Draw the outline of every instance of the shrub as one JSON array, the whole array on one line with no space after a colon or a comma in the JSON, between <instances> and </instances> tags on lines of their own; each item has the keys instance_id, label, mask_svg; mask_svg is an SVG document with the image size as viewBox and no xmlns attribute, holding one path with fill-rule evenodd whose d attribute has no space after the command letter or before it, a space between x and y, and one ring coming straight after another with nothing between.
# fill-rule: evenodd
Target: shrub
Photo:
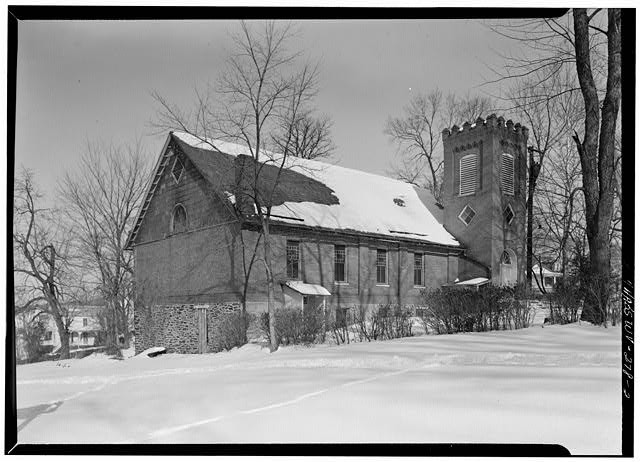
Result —
<instances>
[{"instance_id":1,"label":"shrub","mask_svg":"<svg viewBox=\"0 0 640 462\"><path fill-rule=\"evenodd\" d=\"M224 313L216 317L216 324L214 330L215 345L213 351L231 350L232 348L241 346L247 343L247 331L251 318L250 314L237 311L238 312Z\"/></svg>"},{"instance_id":2,"label":"shrub","mask_svg":"<svg viewBox=\"0 0 640 462\"><path fill-rule=\"evenodd\" d=\"M25 321L23 325L17 329L17 335L21 338L26 358L26 362L34 362L41 361L49 350L48 346L41 345L41 342L44 337L46 328L43 320L37 318L28 322Z\"/></svg>"},{"instance_id":3,"label":"shrub","mask_svg":"<svg viewBox=\"0 0 640 462\"><path fill-rule=\"evenodd\" d=\"M577 280L572 277L567 277L559 280L553 293L549 294L550 304L550 311L549 322L553 324L565 324L578 321L578 313L582 305L583 299L583 293Z\"/></svg>"},{"instance_id":4,"label":"shrub","mask_svg":"<svg viewBox=\"0 0 640 462\"><path fill-rule=\"evenodd\" d=\"M488 283L477 290L469 288L447 287L431 290L424 290L423 295L424 307L420 312L422 321L426 329L438 334L463 332L514 329L528 327L532 319L532 311L523 299L527 296L522 287L496 286Z\"/></svg>"},{"instance_id":5,"label":"shrub","mask_svg":"<svg viewBox=\"0 0 640 462\"><path fill-rule=\"evenodd\" d=\"M354 342L373 341L412 336L412 311L406 307L398 305L380 305L376 310L370 310L365 306L355 306L345 310L344 314L340 314L339 318L335 315L330 318L327 324L334 340L338 344Z\"/></svg>"},{"instance_id":6,"label":"shrub","mask_svg":"<svg viewBox=\"0 0 640 462\"><path fill-rule=\"evenodd\" d=\"M306 344L313 343L320 340L324 340L324 331L325 321L322 309L321 307L314 309L309 309L303 310L291 308L283 308L275 310L275 327L277 340L278 344L286 345L293 344ZM269 313L262 313L261 320L261 330L268 339L270 337L269 328Z\"/></svg>"}]
</instances>

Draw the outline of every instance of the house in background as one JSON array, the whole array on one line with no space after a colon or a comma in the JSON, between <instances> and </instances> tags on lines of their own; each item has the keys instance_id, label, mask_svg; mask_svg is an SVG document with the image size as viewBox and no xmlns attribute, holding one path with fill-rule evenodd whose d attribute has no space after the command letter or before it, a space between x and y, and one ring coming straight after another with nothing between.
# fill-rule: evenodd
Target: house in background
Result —
<instances>
[{"instance_id":1,"label":"house in background","mask_svg":"<svg viewBox=\"0 0 640 462\"><path fill-rule=\"evenodd\" d=\"M532 267L532 271L534 280L532 284L532 290L536 293L551 293L555 291L556 286L564 277L563 273L551 270L543 266L541 271L540 265L537 264ZM543 290L540 289L542 286Z\"/></svg>"},{"instance_id":2,"label":"house in background","mask_svg":"<svg viewBox=\"0 0 640 462\"><path fill-rule=\"evenodd\" d=\"M69 345L71 350L81 348L85 348L99 345L104 339L103 327L100 322L101 311L105 309L105 302L101 299L95 299L81 303L73 303L69 304L69 311L72 316L72 320L69 329ZM61 346L59 334L55 322L51 316L44 314L46 328L45 332L45 336L42 342L43 345L52 345L54 354Z\"/></svg>"},{"instance_id":3,"label":"house in background","mask_svg":"<svg viewBox=\"0 0 640 462\"><path fill-rule=\"evenodd\" d=\"M101 313L105 308L104 302L99 298L82 303L72 302L67 305L72 320L69 327L69 345L71 351L100 345L105 339L104 329L100 321ZM61 345L60 338L56 324L52 316L45 312L42 307L35 307L28 312L17 315L15 320L16 334L16 359L21 362L29 359L24 340L20 334L23 329L31 322L40 321L44 328L44 332L39 344L43 347L43 353L57 353Z\"/></svg>"},{"instance_id":4,"label":"house in background","mask_svg":"<svg viewBox=\"0 0 640 462\"><path fill-rule=\"evenodd\" d=\"M290 306L311 307L322 305L337 312L355 306L377 307L382 304L420 305L422 289L451 284L483 284L489 281L499 284L515 284L524 280L525 185L527 129L495 115L444 130L444 204L437 204L431 194L402 181L316 161L288 157L280 177L276 166L277 154L266 154L269 161L257 167L246 147L228 143L204 141L183 133L169 133L156 166L155 175L127 246L134 251L136 285L149 295L146 302L135 306L136 353L157 344L179 352L204 352L214 349L216 320L222 312L238 310L243 296L244 267L259 239L260 227L252 201L248 200L256 167L261 169L257 191L262 204L274 186L270 227L277 302ZM247 311L259 313L267 310L267 296L264 266L257 262L250 276L247 294Z\"/></svg>"}]
</instances>

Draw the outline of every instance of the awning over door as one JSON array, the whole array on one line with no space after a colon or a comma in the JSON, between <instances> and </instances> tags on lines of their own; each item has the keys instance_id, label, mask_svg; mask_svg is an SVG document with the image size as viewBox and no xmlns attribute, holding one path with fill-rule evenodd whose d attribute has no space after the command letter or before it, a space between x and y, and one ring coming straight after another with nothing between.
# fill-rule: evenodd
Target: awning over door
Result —
<instances>
[{"instance_id":1,"label":"awning over door","mask_svg":"<svg viewBox=\"0 0 640 462\"><path fill-rule=\"evenodd\" d=\"M327 289L320 285L314 284L310 284L299 281L286 281L283 285L303 295L331 296L331 293Z\"/></svg>"},{"instance_id":2,"label":"awning over door","mask_svg":"<svg viewBox=\"0 0 640 462\"><path fill-rule=\"evenodd\" d=\"M488 278L478 277L479 278L475 278L455 283L455 285L470 286L480 286L486 284L490 282Z\"/></svg>"}]
</instances>

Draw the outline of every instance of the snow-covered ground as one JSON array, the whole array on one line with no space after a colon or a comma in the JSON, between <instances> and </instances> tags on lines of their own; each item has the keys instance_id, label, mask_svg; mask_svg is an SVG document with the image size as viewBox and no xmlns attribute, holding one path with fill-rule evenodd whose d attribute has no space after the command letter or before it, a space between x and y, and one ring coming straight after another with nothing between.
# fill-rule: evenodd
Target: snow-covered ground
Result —
<instances>
[{"instance_id":1,"label":"snow-covered ground","mask_svg":"<svg viewBox=\"0 0 640 462\"><path fill-rule=\"evenodd\" d=\"M620 328L600 328L584 324L578 325L536 327L515 331L415 337L390 341L337 346L285 347L273 354L257 345L247 345L234 351L208 355L164 355L153 358L137 356L119 361L98 355L82 359L17 366L18 436L19 443L160 443L299 442L430 442L555 443L564 445L573 454L618 454L621 449L621 417Z\"/></svg>"}]
</instances>

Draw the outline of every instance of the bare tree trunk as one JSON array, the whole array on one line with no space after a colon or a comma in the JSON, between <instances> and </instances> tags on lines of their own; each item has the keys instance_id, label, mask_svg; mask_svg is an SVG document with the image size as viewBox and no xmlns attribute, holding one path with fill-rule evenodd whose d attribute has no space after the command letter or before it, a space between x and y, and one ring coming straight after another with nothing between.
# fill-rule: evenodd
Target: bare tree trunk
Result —
<instances>
[{"instance_id":1,"label":"bare tree trunk","mask_svg":"<svg viewBox=\"0 0 640 462\"><path fill-rule=\"evenodd\" d=\"M70 355L69 336L68 330L62 317L58 313L56 309L51 310L53 318L57 328L60 340L60 359L68 359Z\"/></svg>"},{"instance_id":2,"label":"bare tree trunk","mask_svg":"<svg viewBox=\"0 0 640 462\"><path fill-rule=\"evenodd\" d=\"M608 68L606 92L601 109L591 67L590 54L589 17L585 9L574 9L576 67L585 106L585 129L584 140L580 142L578 135L574 136L580 157L583 176L583 183L586 211L586 231L590 254L590 280L599 289L597 294L589 294L586 298L581 318L597 324L605 322L605 313L609 297L608 282L610 278L610 250L608 237L613 213L615 161L614 157L616 124L621 94L621 57L620 53L621 41L621 11L617 9L609 9L607 34L608 44Z\"/></svg>"},{"instance_id":3,"label":"bare tree trunk","mask_svg":"<svg viewBox=\"0 0 640 462\"><path fill-rule=\"evenodd\" d=\"M276 333L275 302L275 293L273 273L271 265L271 251L269 225L267 217L263 217L264 250L264 258L266 274L267 278L268 300L269 328L270 342L270 351L272 352L278 350L278 341Z\"/></svg>"}]
</instances>

